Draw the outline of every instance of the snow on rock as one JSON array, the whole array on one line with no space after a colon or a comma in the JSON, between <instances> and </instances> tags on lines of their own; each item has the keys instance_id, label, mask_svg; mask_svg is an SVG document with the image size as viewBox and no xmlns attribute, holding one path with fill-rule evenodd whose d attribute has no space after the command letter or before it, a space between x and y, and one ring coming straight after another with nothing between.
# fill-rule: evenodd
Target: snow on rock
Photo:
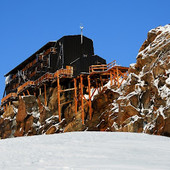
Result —
<instances>
[{"instance_id":1,"label":"snow on rock","mask_svg":"<svg viewBox=\"0 0 170 170\"><path fill-rule=\"evenodd\" d=\"M55 135L48 135L28 137L24 137L12 139L1 140L0 143L1 150L0 159L0 169L9 170L23 169L27 170L36 169L80 169L84 170L93 169L105 169L109 170L114 169L124 170L125 169L134 170L139 169L152 170L157 170L159 169L164 170L169 169L170 165L169 159L170 151L170 139L166 137L146 135L147 134L118 133L102 132L104 133L90 132L76 132L72 133L68 133Z\"/></svg>"},{"instance_id":2,"label":"snow on rock","mask_svg":"<svg viewBox=\"0 0 170 170\"><path fill-rule=\"evenodd\" d=\"M109 104L107 110L103 113L103 109L101 112L102 118L106 122L101 124L102 129L109 131L137 132L143 132L152 134L156 134L170 136L170 128L169 124L170 120L170 71L169 73L170 65L170 25L167 25L163 27L161 26L156 28L149 31L147 39L143 44L139 51L136 64L131 64L129 70L129 75L127 79L117 91L120 95L117 100L113 100L113 105ZM116 104L118 107L114 108ZM107 88L111 90L111 87Z\"/></svg>"}]
</instances>

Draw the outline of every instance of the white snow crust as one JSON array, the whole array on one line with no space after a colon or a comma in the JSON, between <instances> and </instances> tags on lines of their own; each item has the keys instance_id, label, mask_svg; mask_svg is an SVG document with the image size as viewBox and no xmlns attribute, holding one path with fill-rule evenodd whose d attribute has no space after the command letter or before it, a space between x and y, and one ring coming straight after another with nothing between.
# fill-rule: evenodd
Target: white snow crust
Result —
<instances>
[{"instance_id":1,"label":"white snow crust","mask_svg":"<svg viewBox=\"0 0 170 170\"><path fill-rule=\"evenodd\" d=\"M170 155L170 138L161 136L153 136L145 134L126 133L116 132L71 132L73 133L68 133L51 135L47 135L15 138L0 140L0 169L14 170L19 169L25 170L50 169L50 170L54 169L75 170L73 169L88 170L88 169L111 170L115 169L122 170L122 169L129 170L152 170L169 169L170 165L169 157Z\"/></svg>"}]
</instances>

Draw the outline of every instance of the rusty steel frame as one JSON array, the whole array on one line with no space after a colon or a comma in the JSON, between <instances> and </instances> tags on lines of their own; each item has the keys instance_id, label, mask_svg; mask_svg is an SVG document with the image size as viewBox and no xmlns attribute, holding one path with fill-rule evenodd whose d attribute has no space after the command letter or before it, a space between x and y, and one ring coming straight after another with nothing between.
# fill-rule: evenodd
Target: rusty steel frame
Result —
<instances>
[{"instance_id":1,"label":"rusty steel frame","mask_svg":"<svg viewBox=\"0 0 170 170\"><path fill-rule=\"evenodd\" d=\"M58 107L58 111L59 119L59 123L61 120L61 112L60 103L61 105L60 100L60 80L58 72L57 75L57 93Z\"/></svg>"},{"instance_id":2,"label":"rusty steel frame","mask_svg":"<svg viewBox=\"0 0 170 170\"><path fill-rule=\"evenodd\" d=\"M61 121L61 106L62 106L69 103L73 101L68 101L64 103L61 103L60 94L67 91L74 91L75 115L78 111L78 102L80 98L81 108L82 125L86 121L84 120L85 116L84 107L84 99L88 105L89 109L89 119L92 120L92 98L97 89L99 91L97 92L102 92L103 87L106 82L110 80L111 87L113 84L113 79L114 81L114 85L117 85L118 89L121 86L122 82L126 79L128 72L128 68L126 67L116 66L115 64L115 60L107 65L107 69L106 70L106 65L96 65L90 66L89 70L89 75L87 76L83 74L82 74L75 78L72 77L73 73L71 67L68 67L68 69L57 70L54 74L48 73L48 72L35 81L27 82L24 84L18 87L18 92L22 93L25 97L25 92L26 91L29 96L31 94L30 93L27 87L33 85L39 86L39 95L41 95L41 89L40 84L41 82L43 86L44 84L44 105L47 106L47 86L44 80L57 80L57 93L58 107L58 111L59 121ZM67 78L71 78L74 82L74 88L66 89L61 90L60 81L61 77L62 79ZM83 80L87 82L87 86L89 99L85 99L83 91L84 87ZM92 80L95 81L95 84L93 93L91 95L91 84ZM7 108L7 104L3 106L4 110L5 112ZM98 77L97 79L92 75L97 75ZM101 76L109 76L107 78ZM122 77L122 79L120 82L120 77ZM34 90L34 94L36 97L36 94ZM77 84L79 84L79 87L77 87ZM19 93L16 95L19 96ZM79 94L78 90L80 90ZM23 89L25 88L25 91ZM11 104L10 102L9 105Z\"/></svg>"},{"instance_id":3,"label":"rusty steel frame","mask_svg":"<svg viewBox=\"0 0 170 170\"><path fill-rule=\"evenodd\" d=\"M77 81L75 77L74 80L74 95L75 109L75 114L77 114Z\"/></svg>"},{"instance_id":4,"label":"rusty steel frame","mask_svg":"<svg viewBox=\"0 0 170 170\"><path fill-rule=\"evenodd\" d=\"M83 95L84 97L83 92L83 77L84 76L80 75L80 93L81 103L82 117L82 124L84 124L84 106Z\"/></svg>"}]
</instances>

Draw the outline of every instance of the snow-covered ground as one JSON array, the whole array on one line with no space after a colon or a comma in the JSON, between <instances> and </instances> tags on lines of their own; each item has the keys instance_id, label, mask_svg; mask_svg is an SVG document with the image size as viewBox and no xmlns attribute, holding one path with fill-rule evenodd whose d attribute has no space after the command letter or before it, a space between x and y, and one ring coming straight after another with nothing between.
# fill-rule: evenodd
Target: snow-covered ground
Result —
<instances>
[{"instance_id":1,"label":"snow-covered ground","mask_svg":"<svg viewBox=\"0 0 170 170\"><path fill-rule=\"evenodd\" d=\"M71 133L67 133L59 134L28 137L14 138L10 139L0 140L0 169L13 169L19 169L24 170L31 169L35 170L40 169L65 169L63 170L72 169L97 169L101 170L108 169L106 170L113 169L118 170L125 169L131 170L133 169L137 170L146 169L150 170L153 169L155 170L170 169L170 138L159 136L153 136L145 134L126 133L112 132L75 132Z\"/></svg>"}]
</instances>

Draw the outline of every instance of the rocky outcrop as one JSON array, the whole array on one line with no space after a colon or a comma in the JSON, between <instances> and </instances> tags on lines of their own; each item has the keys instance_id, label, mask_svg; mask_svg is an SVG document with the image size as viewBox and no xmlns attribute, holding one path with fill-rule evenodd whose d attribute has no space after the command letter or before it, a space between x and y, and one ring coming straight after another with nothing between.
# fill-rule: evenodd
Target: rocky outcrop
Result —
<instances>
[{"instance_id":1,"label":"rocky outcrop","mask_svg":"<svg viewBox=\"0 0 170 170\"><path fill-rule=\"evenodd\" d=\"M170 136L170 126L169 122L170 116L170 89L169 85L170 81L170 25L166 25L165 27L159 27L150 31L146 40L139 51L136 64L132 64L129 69L129 75L125 83L116 91L120 93L120 97L116 101L112 103L112 107L106 114L105 122L109 121L104 128L110 131L137 132L143 132L151 134L163 135Z\"/></svg>"},{"instance_id":2,"label":"rocky outcrop","mask_svg":"<svg viewBox=\"0 0 170 170\"><path fill-rule=\"evenodd\" d=\"M57 87L47 87L47 106L44 106L44 95L43 93L37 97L31 95L20 97L18 101L13 102L13 104L9 106L0 118L0 137L3 138L34 135L58 133L76 131L108 131L131 132L142 132L152 134L170 136L170 25L165 25L167 26L157 28L149 31L147 39L141 47L137 56L137 60L135 64L131 64L128 77L124 83L119 88L107 86L109 83L95 96L92 102L92 120L89 119L89 107L84 99L85 125L82 124L81 106L78 110L77 114L75 114L75 103L73 102L66 105L62 108L62 119L59 123L57 99ZM60 97L63 103L67 100L67 97L62 94Z\"/></svg>"}]
</instances>

